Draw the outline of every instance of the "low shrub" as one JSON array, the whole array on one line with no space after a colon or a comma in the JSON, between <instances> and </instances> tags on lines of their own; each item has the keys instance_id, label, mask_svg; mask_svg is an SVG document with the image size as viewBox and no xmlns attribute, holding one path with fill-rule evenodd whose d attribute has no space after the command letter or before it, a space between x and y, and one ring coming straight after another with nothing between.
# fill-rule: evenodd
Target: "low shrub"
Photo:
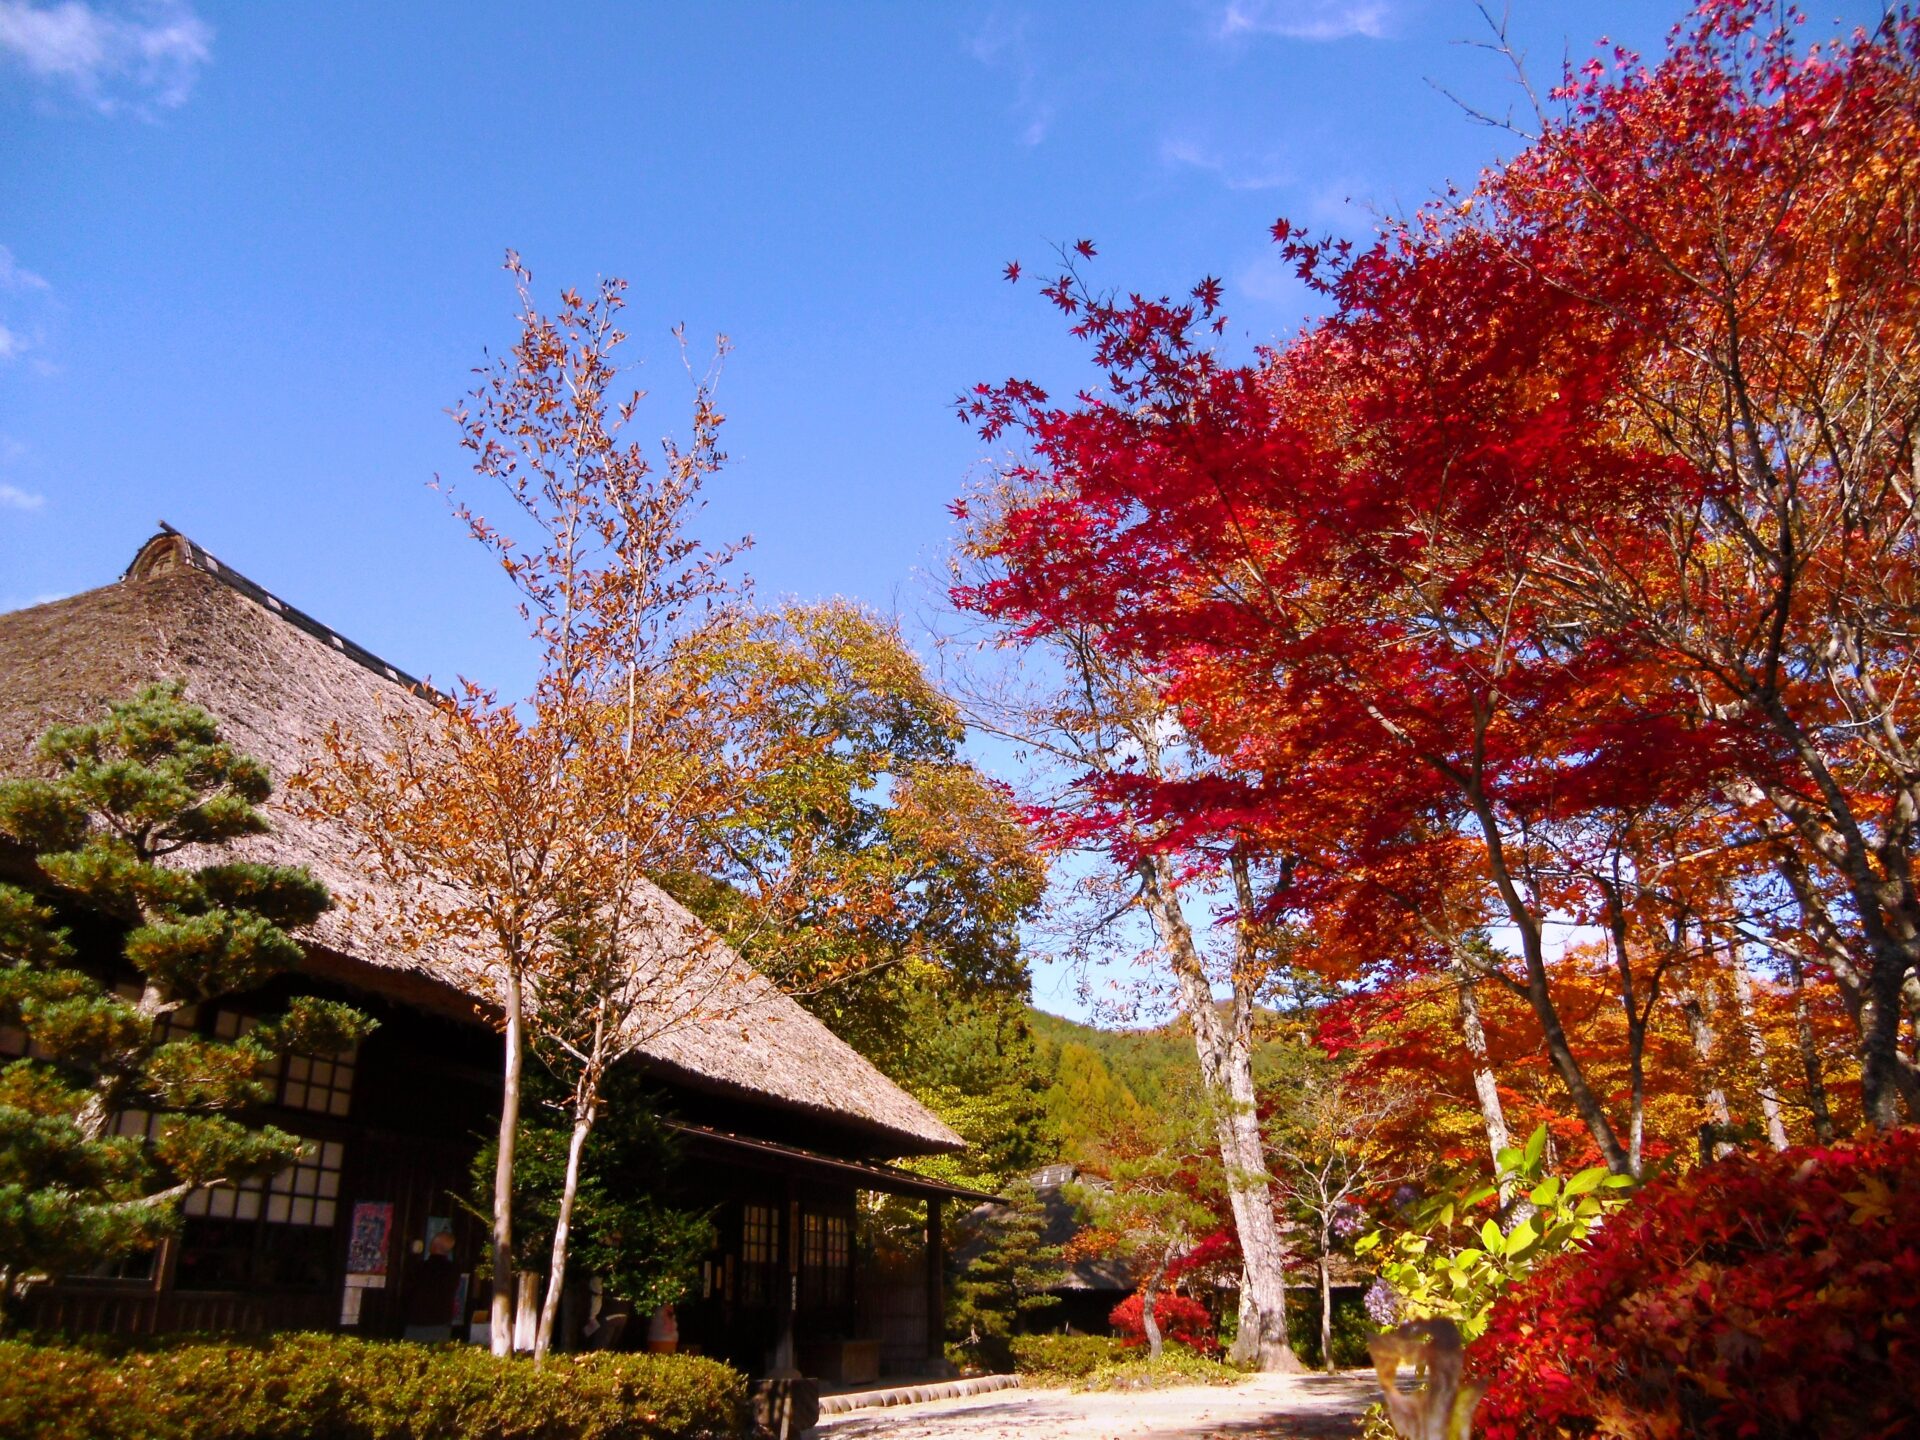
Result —
<instances>
[{"instance_id":1,"label":"low shrub","mask_svg":"<svg viewBox=\"0 0 1920 1440\"><path fill-rule=\"evenodd\" d=\"M1164 1338L1203 1353L1216 1353L1219 1347L1212 1315L1199 1301L1170 1291L1156 1297L1155 1318ZM1108 1317L1115 1333L1132 1346L1145 1345L1143 1297L1137 1291L1114 1308Z\"/></svg>"},{"instance_id":2,"label":"low shrub","mask_svg":"<svg viewBox=\"0 0 1920 1440\"><path fill-rule=\"evenodd\" d=\"M746 1433L745 1377L718 1362L690 1357L615 1354L557 1355L538 1370L527 1359L501 1359L473 1347L368 1341L321 1335L289 1335L250 1341L185 1338L132 1350L99 1345L0 1342L0 1434L15 1440L389 1440L716 1440Z\"/></svg>"},{"instance_id":3,"label":"low shrub","mask_svg":"<svg viewBox=\"0 0 1920 1440\"><path fill-rule=\"evenodd\" d=\"M1121 1360L1127 1353L1121 1340L1105 1336L1052 1334L1014 1337L1011 1342L1014 1367L1021 1376L1041 1381L1066 1382L1085 1378L1101 1367Z\"/></svg>"},{"instance_id":4,"label":"low shrub","mask_svg":"<svg viewBox=\"0 0 1920 1440\"><path fill-rule=\"evenodd\" d=\"M1829 1440L1871 1440L1920 1434L1920 1130L1910 1128L1843 1147L1736 1156L1682 1175L1659 1178L1588 1238L1582 1249L1556 1256L1501 1297L1469 1359L1491 1386L1479 1409L1479 1428L1488 1440L1532 1440L1536 1437L1825 1437Z\"/></svg>"},{"instance_id":5,"label":"low shrub","mask_svg":"<svg viewBox=\"0 0 1920 1440\"><path fill-rule=\"evenodd\" d=\"M1102 1365L1073 1383L1076 1390L1134 1390L1198 1384L1225 1385L1238 1383L1246 1378L1246 1372L1175 1342L1167 1342L1159 1360L1152 1360L1138 1350L1125 1351L1125 1357Z\"/></svg>"}]
</instances>

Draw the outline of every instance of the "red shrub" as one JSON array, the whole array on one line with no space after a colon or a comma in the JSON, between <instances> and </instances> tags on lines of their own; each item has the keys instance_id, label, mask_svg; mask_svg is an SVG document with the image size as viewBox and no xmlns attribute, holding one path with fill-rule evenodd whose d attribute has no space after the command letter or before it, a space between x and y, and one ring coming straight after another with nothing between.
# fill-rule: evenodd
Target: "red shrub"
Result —
<instances>
[{"instance_id":1,"label":"red shrub","mask_svg":"<svg viewBox=\"0 0 1920 1440\"><path fill-rule=\"evenodd\" d=\"M1488 1440L1532 1440L1536 1437L1819 1437L1871 1440L1920 1435L1920 1130L1908 1129L1837 1148L1744 1155L1653 1183L1581 1249L1556 1257L1500 1299L1471 1358L1491 1384L1476 1425Z\"/></svg>"},{"instance_id":2,"label":"red shrub","mask_svg":"<svg viewBox=\"0 0 1920 1440\"><path fill-rule=\"evenodd\" d=\"M1164 1338L1175 1341L1203 1354L1210 1354L1218 1348L1212 1315L1199 1302L1178 1293L1161 1293L1156 1299L1155 1318ZM1129 1346L1144 1345L1143 1298L1137 1291L1114 1308L1108 1317L1116 1333Z\"/></svg>"}]
</instances>

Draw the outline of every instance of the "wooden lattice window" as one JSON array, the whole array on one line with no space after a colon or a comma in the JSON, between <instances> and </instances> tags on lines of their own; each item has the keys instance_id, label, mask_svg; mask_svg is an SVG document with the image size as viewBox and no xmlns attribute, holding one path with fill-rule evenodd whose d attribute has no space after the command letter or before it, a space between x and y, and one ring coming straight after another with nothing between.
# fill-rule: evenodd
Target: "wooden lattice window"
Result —
<instances>
[{"instance_id":1,"label":"wooden lattice window","mask_svg":"<svg viewBox=\"0 0 1920 1440\"><path fill-rule=\"evenodd\" d=\"M779 1248L779 1211L773 1206L748 1204L743 1207L741 1239L740 1299L747 1304L767 1304L773 1299Z\"/></svg>"},{"instance_id":2,"label":"wooden lattice window","mask_svg":"<svg viewBox=\"0 0 1920 1440\"><path fill-rule=\"evenodd\" d=\"M182 1204L186 1216L329 1228L336 1224L344 1149L340 1142L308 1141L293 1163L268 1180L252 1180L233 1185L208 1187L191 1192Z\"/></svg>"},{"instance_id":3,"label":"wooden lattice window","mask_svg":"<svg viewBox=\"0 0 1920 1440\"><path fill-rule=\"evenodd\" d=\"M851 1280L851 1222L847 1216L807 1213L802 1220L802 1291L805 1304L829 1307L844 1304L849 1296Z\"/></svg>"},{"instance_id":4,"label":"wooden lattice window","mask_svg":"<svg viewBox=\"0 0 1920 1440\"><path fill-rule=\"evenodd\" d=\"M358 1049L351 1047L335 1055L294 1054L283 1058L277 1080L276 1098L283 1107L343 1118L350 1112ZM219 1039L233 1039L256 1028L257 1020L224 1010L215 1017L214 1032Z\"/></svg>"}]
</instances>

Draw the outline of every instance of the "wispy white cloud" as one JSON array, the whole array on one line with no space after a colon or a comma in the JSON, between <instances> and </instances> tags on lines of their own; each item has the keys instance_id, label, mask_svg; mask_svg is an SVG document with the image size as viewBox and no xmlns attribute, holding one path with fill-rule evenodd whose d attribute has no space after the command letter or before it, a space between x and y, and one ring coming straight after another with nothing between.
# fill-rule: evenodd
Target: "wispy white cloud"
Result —
<instances>
[{"instance_id":1,"label":"wispy white cloud","mask_svg":"<svg viewBox=\"0 0 1920 1440\"><path fill-rule=\"evenodd\" d=\"M116 4L71 0L50 4L27 0L0 0L0 58L46 85L65 89L102 114L143 113L185 104L200 70L211 60L213 32L186 0L121 0Z\"/></svg>"},{"instance_id":2,"label":"wispy white cloud","mask_svg":"<svg viewBox=\"0 0 1920 1440\"><path fill-rule=\"evenodd\" d=\"M9 248L0 244L0 291L22 292L50 290L49 282L39 275L20 266Z\"/></svg>"},{"instance_id":3,"label":"wispy white cloud","mask_svg":"<svg viewBox=\"0 0 1920 1440\"><path fill-rule=\"evenodd\" d=\"M1020 129L1021 143L1031 147L1043 143L1049 132L1056 109L1044 93L1043 79L1028 36L1029 17L1025 14L1009 15L998 9L991 11L982 26L967 42L967 53L982 66L1009 73L1015 81L1016 95L1012 110Z\"/></svg>"},{"instance_id":4,"label":"wispy white cloud","mask_svg":"<svg viewBox=\"0 0 1920 1440\"><path fill-rule=\"evenodd\" d=\"M0 482L0 507L25 511L39 510L45 504L45 497L40 494L24 490L6 482Z\"/></svg>"},{"instance_id":5,"label":"wispy white cloud","mask_svg":"<svg viewBox=\"0 0 1920 1440\"><path fill-rule=\"evenodd\" d=\"M1311 294L1292 266L1284 261L1276 248L1270 247L1251 257L1233 272L1230 293L1244 296L1263 305L1287 310L1289 320L1296 319L1309 308Z\"/></svg>"},{"instance_id":6,"label":"wispy white cloud","mask_svg":"<svg viewBox=\"0 0 1920 1440\"><path fill-rule=\"evenodd\" d=\"M1231 159L1219 150L1188 138L1167 138L1162 141L1159 152L1162 163L1170 167L1193 169L1213 176L1229 191L1259 191L1277 189L1294 179L1291 169L1276 157L1269 156L1257 161Z\"/></svg>"},{"instance_id":7,"label":"wispy white cloud","mask_svg":"<svg viewBox=\"0 0 1920 1440\"><path fill-rule=\"evenodd\" d=\"M1228 0L1217 16L1215 30L1219 36L1269 35L1292 39L1323 42L1355 37L1380 39L1389 34L1398 8L1394 0Z\"/></svg>"},{"instance_id":8,"label":"wispy white cloud","mask_svg":"<svg viewBox=\"0 0 1920 1440\"><path fill-rule=\"evenodd\" d=\"M0 244L0 301L7 302L4 315L0 315L0 364L15 360L38 345L42 331L36 315L43 314L50 303L51 286L43 277L19 265L10 249Z\"/></svg>"}]
</instances>

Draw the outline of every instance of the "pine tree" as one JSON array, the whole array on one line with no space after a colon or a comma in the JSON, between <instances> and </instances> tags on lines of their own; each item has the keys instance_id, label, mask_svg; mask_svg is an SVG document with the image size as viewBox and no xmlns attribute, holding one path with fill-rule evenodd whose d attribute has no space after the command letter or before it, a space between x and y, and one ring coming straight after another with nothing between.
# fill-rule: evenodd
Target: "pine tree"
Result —
<instances>
[{"instance_id":1,"label":"pine tree","mask_svg":"<svg viewBox=\"0 0 1920 1440\"><path fill-rule=\"evenodd\" d=\"M94 723L52 728L37 750L52 776L0 782L0 833L26 851L34 889L0 884L0 1024L24 1036L26 1054L0 1069L0 1305L13 1308L32 1285L77 1268L119 1258L150 1244L174 1225L179 1201L192 1188L268 1176L291 1162L302 1141L282 1130L250 1122L247 1108L269 1102L283 1055L341 1051L368 1033L372 1023L345 1005L304 997L235 1039L212 1039L185 1022L197 1005L258 986L297 965L302 951L290 932L312 923L330 904L325 890L305 869L227 860L221 847L269 828L259 807L272 790L267 768L221 741L216 720L183 700L180 682L150 686ZM64 921L90 937L80 954Z\"/></svg>"},{"instance_id":2,"label":"pine tree","mask_svg":"<svg viewBox=\"0 0 1920 1440\"><path fill-rule=\"evenodd\" d=\"M1032 1187L1023 1181L1007 1187L1008 1206L992 1214L984 1226L986 1242L953 1287L947 1322L949 1334L972 1350L978 1358L998 1370L1011 1363L1010 1339L1035 1315L1059 1303L1048 1290L1063 1279L1060 1248L1044 1244L1045 1214Z\"/></svg>"}]
</instances>

